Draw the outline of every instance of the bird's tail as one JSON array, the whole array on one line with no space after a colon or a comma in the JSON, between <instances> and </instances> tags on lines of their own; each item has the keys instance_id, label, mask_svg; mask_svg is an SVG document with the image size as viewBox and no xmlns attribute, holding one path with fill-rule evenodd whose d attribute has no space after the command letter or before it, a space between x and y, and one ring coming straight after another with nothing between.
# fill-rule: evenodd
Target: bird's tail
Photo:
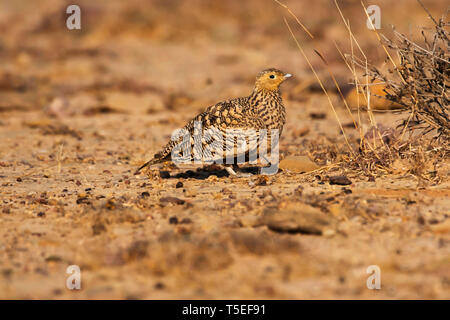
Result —
<instances>
[{"instance_id":1,"label":"bird's tail","mask_svg":"<svg viewBox=\"0 0 450 320\"><path fill-rule=\"evenodd\" d=\"M147 162L137 169L134 174L135 175L139 174L140 171L145 168L155 164L163 162L164 160L160 158L154 157L153 159Z\"/></svg>"},{"instance_id":2,"label":"bird's tail","mask_svg":"<svg viewBox=\"0 0 450 320\"><path fill-rule=\"evenodd\" d=\"M138 174L143 168L156 164L161 163L170 159L172 149L175 144L175 141L171 140L170 140L168 144L165 146L163 150L158 153L154 155L153 159L147 162L137 169L134 175Z\"/></svg>"}]
</instances>

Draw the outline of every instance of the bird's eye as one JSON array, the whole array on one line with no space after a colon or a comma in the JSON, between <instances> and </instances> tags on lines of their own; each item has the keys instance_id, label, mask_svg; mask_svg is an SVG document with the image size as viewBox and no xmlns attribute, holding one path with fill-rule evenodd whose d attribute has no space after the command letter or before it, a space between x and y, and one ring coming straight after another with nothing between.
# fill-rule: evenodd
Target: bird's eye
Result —
<instances>
[{"instance_id":1,"label":"bird's eye","mask_svg":"<svg viewBox=\"0 0 450 320\"><path fill-rule=\"evenodd\" d=\"M274 76L273 74L269 76L270 79L274 79L275 78L275 74Z\"/></svg>"}]
</instances>

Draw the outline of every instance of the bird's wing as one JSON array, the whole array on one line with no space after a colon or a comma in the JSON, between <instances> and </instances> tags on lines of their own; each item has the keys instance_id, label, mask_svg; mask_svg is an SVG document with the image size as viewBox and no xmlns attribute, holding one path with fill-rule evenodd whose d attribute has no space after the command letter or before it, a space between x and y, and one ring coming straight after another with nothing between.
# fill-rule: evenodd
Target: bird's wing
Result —
<instances>
[{"instance_id":1,"label":"bird's wing","mask_svg":"<svg viewBox=\"0 0 450 320\"><path fill-rule=\"evenodd\" d=\"M259 118L252 114L246 98L239 98L219 103L210 107L203 113L197 117L197 126L200 121L203 129L201 143L197 143L193 148L197 155L201 155L203 162L215 162L229 158L235 158L239 156L243 156L251 150L256 149L258 140L259 130L265 128L264 122ZM195 137L195 129L193 133Z\"/></svg>"},{"instance_id":2,"label":"bird's wing","mask_svg":"<svg viewBox=\"0 0 450 320\"><path fill-rule=\"evenodd\" d=\"M265 127L264 122L250 112L247 103L246 98L238 98L236 99L224 101L211 106L188 122L185 127L175 132L170 140L159 153L155 154L154 158L142 166L138 171L147 166L169 160L180 163L195 160L207 162L221 160L231 153L238 155L248 153L249 149L256 149L257 137L257 131Z\"/></svg>"}]
</instances>

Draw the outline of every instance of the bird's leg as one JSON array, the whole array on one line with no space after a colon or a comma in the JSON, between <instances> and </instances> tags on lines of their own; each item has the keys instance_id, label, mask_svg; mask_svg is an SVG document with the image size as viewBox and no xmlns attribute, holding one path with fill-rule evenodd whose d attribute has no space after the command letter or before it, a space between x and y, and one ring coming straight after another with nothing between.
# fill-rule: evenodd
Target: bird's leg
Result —
<instances>
[{"instance_id":1,"label":"bird's leg","mask_svg":"<svg viewBox=\"0 0 450 320\"><path fill-rule=\"evenodd\" d=\"M267 164L270 166L271 164L271 162L266 155L263 155L262 158L266 163Z\"/></svg>"},{"instance_id":2,"label":"bird's leg","mask_svg":"<svg viewBox=\"0 0 450 320\"><path fill-rule=\"evenodd\" d=\"M225 169L229 174L231 176L237 176L236 172L234 171L232 166L227 165L226 164Z\"/></svg>"},{"instance_id":3,"label":"bird's leg","mask_svg":"<svg viewBox=\"0 0 450 320\"><path fill-rule=\"evenodd\" d=\"M237 164L232 164L234 165L225 165L225 170L230 174L228 175L241 178L245 178L253 176L251 175L253 174L249 173L242 172Z\"/></svg>"}]
</instances>

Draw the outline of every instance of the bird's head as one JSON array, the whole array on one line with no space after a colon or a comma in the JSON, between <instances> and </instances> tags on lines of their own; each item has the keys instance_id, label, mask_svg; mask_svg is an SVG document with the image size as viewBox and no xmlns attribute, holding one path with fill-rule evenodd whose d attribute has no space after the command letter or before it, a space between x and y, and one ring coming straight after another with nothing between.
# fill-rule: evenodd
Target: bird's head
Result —
<instances>
[{"instance_id":1,"label":"bird's head","mask_svg":"<svg viewBox=\"0 0 450 320\"><path fill-rule=\"evenodd\" d=\"M271 68L261 71L256 78L255 88L258 90L262 90L277 91L281 83L282 83L287 79L293 75L283 72L275 68Z\"/></svg>"}]
</instances>

